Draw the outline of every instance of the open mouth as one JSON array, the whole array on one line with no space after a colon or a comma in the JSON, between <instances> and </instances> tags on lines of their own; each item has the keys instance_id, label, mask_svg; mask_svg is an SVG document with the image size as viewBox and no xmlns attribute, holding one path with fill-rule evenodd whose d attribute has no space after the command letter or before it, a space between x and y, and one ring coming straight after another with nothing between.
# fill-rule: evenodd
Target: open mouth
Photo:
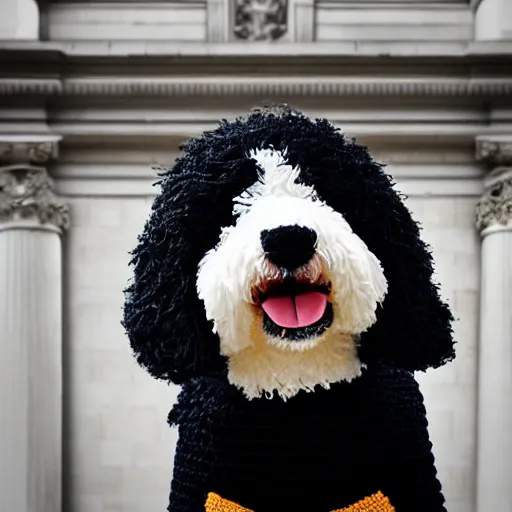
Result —
<instances>
[{"instance_id":1,"label":"open mouth","mask_svg":"<svg viewBox=\"0 0 512 512\"><path fill-rule=\"evenodd\" d=\"M303 282L294 278L283 280L273 281L265 283L264 291L259 292L257 301L264 313L263 327L266 333L273 337L283 338L293 341L307 340L319 336L331 325L333 316L332 304L329 302L330 288L329 284Z\"/></svg>"}]
</instances>

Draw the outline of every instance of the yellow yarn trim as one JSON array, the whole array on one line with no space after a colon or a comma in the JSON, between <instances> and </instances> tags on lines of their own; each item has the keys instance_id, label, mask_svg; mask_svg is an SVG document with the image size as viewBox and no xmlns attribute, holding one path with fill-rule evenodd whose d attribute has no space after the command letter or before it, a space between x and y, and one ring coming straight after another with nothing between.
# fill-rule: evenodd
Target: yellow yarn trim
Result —
<instances>
[{"instance_id":1,"label":"yellow yarn trim","mask_svg":"<svg viewBox=\"0 0 512 512\"><path fill-rule=\"evenodd\" d=\"M388 498L379 491L378 492L346 508L340 509L332 512L395 512L395 508L391 504Z\"/></svg>"},{"instance_id":2,"label":"yellow yarn trim","mask_svg":"<svg viewBox=\"0 0 512 512\"><path fill-rule=\"evenodd\" d=\"M388 498L379 491L371 496L367 497L360 501L346 508L336 510L332 512L395 512L394 508L391 504ZM205 505L205 512L253 512L251 510L225 499L214 493L209 493Z\"/></svg>"},{"instance_id":3,"label":"yellow yarn trim","mask_svg":"<svg viewBox=\"0 0 512 512\"><path fill-rule=\"evenodd\" d=\"M252 511L228 500L222 498L218 495L214 493L209 493L207 499L205 506L205 512L252 512Z\"/></svg>"}]
</instances>

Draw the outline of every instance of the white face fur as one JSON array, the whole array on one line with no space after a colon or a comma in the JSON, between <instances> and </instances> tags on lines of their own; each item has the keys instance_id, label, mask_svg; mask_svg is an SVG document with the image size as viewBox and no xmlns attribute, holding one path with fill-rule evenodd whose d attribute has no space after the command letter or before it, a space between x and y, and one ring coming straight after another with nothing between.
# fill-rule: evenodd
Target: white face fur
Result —
<instances>
[{"instance_id":1,"label":"white face fur","mask_svg":"<svg viewBox=\"0 0 512 512\"><path fill-rule=\"evenodd\" d=\"M219 337L222 354L228 357L228 379L250 398L277 393L285 399L293 396L301 390L312 391L316 385L326 387L335 382L352 379L360 375L361 364L357 356L355 337L369 328L376 320L376 308L387 292L387 283L380 263L341 215L319 199L314 188L296 182L301 169L291 167L286 160L286 155L270 148L252 151L249 156L258 163L260 180L234 200L235 225L223 229L217 246L206 254L199 266L197 281L198 296L204 302L207 318L212 321ZM286 339L286 327L280 337L264 329L264 312L257 293L289 276L316 284L329 284L328 302L332 310L332 319L325 329L297 341ZM291 273L270 262L261 243L261 232L283 226L304 226L316 232L317 238L314 255L309 262Z\"/></svg>"}]
</instances>

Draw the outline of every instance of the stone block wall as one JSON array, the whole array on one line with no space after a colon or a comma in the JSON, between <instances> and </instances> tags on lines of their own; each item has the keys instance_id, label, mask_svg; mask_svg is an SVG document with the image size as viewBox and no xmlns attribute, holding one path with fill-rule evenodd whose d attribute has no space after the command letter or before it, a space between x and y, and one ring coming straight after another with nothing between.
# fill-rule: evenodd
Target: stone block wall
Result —
<instances>
[{"instance_id":1,"label":"stone block wall","mask_svg":"<svg viewBox=\"0 0 512 512\"><path fill-rule=\"evenodd\" d=\"M369 9L367 5L356 2L338 2L326 0L317 2L316 7L316 41L323 41L372 40L379 41L417 41L421 40L438 41L466 41L472 39L473 25L473 17L470 9L466 6L458 4L438 5L429 5L425 3L413 4L409 2L398 2L391 5L381 5L375 4Z\"/></svg>"},{"instance_id":2,"label":"stone block wall","mask_svg":"<svg viewBox=\"0 0 512 512\"><path fill-rule=\"evenodd\" d=\"M100 3L62 3L50 4L47 11L46 28L47 37L52 40L111 40L152 41L156 40L175 41L204 41L206 37L206 3L202 1L187 1L162 3L150 2L133 4L129 2L121 3L104 2Z\"/></svg>"},{"instance_id":3,"label":"stone block wall","mask_svg":"<svg viewBox=\"0 0 512 512\"><path fill-rule=\"evenodd\" d=\"M65 498L70 512L136 512L165 510L172 469L173 447L177 434L166 426L166 416L176 397L177 389L151 379L134 361L120 323L124 288L128 279L128 251L134 247L136 239L148 214L151 198L138 197L130 199L110 198L90 198L71 201L72 225L66 241L66 305L68 322L65 340L65 440Z\"/></svg>"},{"instance_id":4,"label":"stone block wall","mask_svg":"<svg viewBox=\"0 0 512 512\"><path fill-rule=\"evenodd\" d=\"M169 2L97 1L92 2L59 0L51 0L43 6L45 14L43 31L48 39L57 41L61 40L116 41L219 42L244 43L245 39L261 41L272 40L276 43L305 42L322 42L377 41L386 42L409 41L452 42L473 40L474 15L467 2L456 0L444 2L433 2L426 0L422 2L404 0L395 2L380 1L368 2L322 0L271 0L267 22L283 21L280 29L267 34L258 19L236 23L237 12L248 14L243 18L251 20L250 13L261 8L250 2L246 3L236 0L177 0ZM274 9L282 14L276 18L272 13Z\"/></svg>"}]
</instances>

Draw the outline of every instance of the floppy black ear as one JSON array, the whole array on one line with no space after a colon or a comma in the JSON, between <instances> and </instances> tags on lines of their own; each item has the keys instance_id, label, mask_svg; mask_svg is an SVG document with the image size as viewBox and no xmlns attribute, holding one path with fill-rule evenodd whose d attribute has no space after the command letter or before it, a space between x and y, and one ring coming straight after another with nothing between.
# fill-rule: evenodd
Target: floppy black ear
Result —
<instances>
[{"instance_id":1,"label":"floppy black ear","mask_svg":"<svg viewBox=\"0 0 512 512\"><path fill-rule=\"evenodd\" d=\"M187 184L182 180L163 179L161 194L155 199L151 215L139 237L139 244L132 253L133 278L125 292L123 323L138 363L145 367L152 376L179 384L212 368L219 366L218 340L207 323L202 307L195 292L196 259L187 240L183 219L187 214L188 206L180 204L187 199Z\"/></svg>"},{"instance_id":2,"label":"floppy black ear","mask_svg":"<svg viewBox=\"0 0 512 512\"><path fill-rule=\"evenodd\" d=\"M368 200L375 204L380 214L380 220L369 218L364 223L361 217L348 220L363 240L368 240L369 248L381 261L388 283L388 293L377 315L377 322L361 339L360 356L363 362L379 360L412 371L424 370L441 366L455 357L452 325L453 317L447 304L441 299L438 286L433 280L433 261L430 249L420 237L420 230L398 193L392 189L390 179L379 170L371 180L376 184Z\"/></svg>"},{"instance_id":3,"label":"floppy black ear","mask_svg":"<svg viewBox=\"0 0 512 512\"><path fill-rule=\"evenodd\" d=\"M151 214L138 241L138 245L132 253L133 278L125 291L125 302L122 322L137 360L152 376L179 384L191 378L223 370L225 363L219 352L219 338L212 331L212 324L206 320L204 306L196 293L196 277L199 263L207 251L217 244L221 227L232 223L232 198L251 183L247 179L254 179L255 164L242 160L243 152L234 151L219 142L224 153L212 151L213 142L206 136L188 142L185 148L187 154L176 161L174 168L164 174L160 183L161 190L154 202Z\"/></svg>"},{"instance_id":4,"label":"floppy black ear","mask_svg":"<svg viewBox=\"0 0 512 512\"><path fill-rule=\"evenodd\" d=\"M361 337L360 356L364 363L379 361L412 371L440 366L454 358L454 346L451 323L453 319L449 308L440 298L438 286L432 282L433 264L430 250L421 238L418 224L413 220L401 197L394 189L392 180L372 158L365 148L346 140L325 121L317 120L316 127L317 136L306 142L308 149L307 154L301 152L298 146L290 155L305 171L306 180L314 185L320 197L332 207L344 215L356 234L362 238L369 248L380 259L388 284L388 293L377 313L377 322Z\"/></svg>"}]
</instances>

